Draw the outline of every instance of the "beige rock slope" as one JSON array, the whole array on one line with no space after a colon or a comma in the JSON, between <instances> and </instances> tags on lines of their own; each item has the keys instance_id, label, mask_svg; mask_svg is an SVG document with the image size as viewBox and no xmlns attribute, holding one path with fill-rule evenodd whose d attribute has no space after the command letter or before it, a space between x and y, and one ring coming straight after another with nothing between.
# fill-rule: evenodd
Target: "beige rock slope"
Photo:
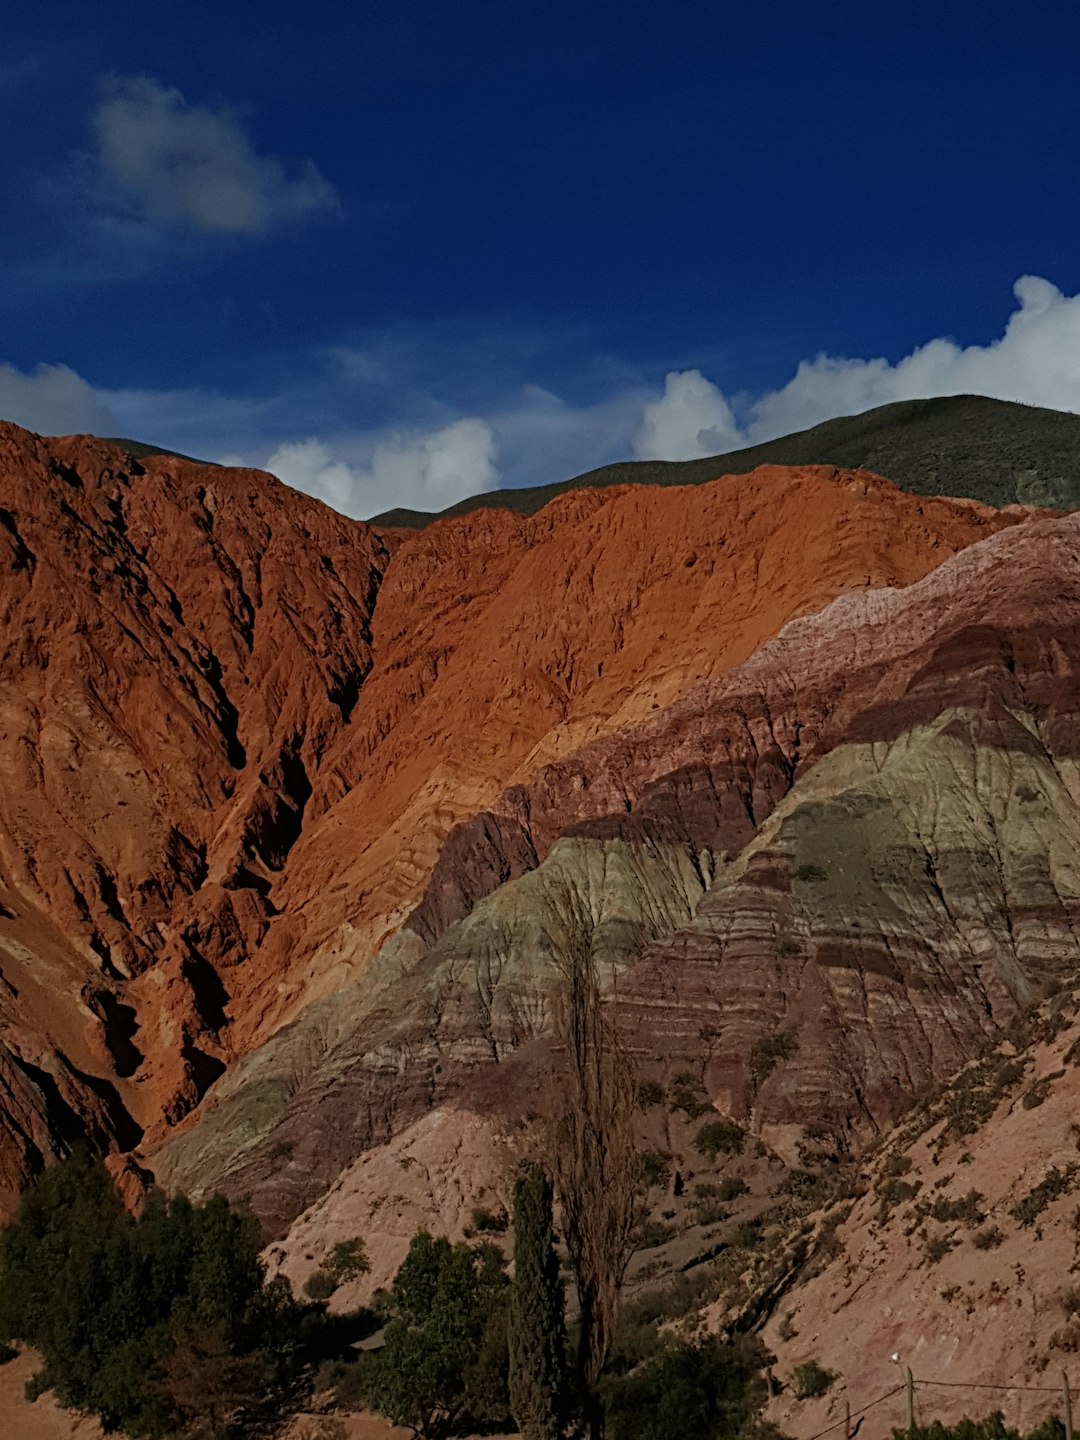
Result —
<instances>
[{"instance_id":1,"label":"beige rock slope","mask_svg":"<svg viewBox=\"0 0 1080 1440\"><path fill-rule=\"evenodd\" d=\"M848 1216L835 1230L831 1258L819 1274L794 1285L781 1299L764 1333L783 1379L796 1364L813 1359L840 1377L824 1399L798 1404L781 1397L770 1412L789 1435L806 1437L893 1387L909 1365L916 1379L919 1418L950 1421L1000 1408L1010 1424L1031 1428L1049 1411L1060 1410L1061 1370L1068 1370L1074 1394L1080 1383L1080 996L1068 990L1004 1042L963 1072L937 1098L915 1110L867 1163L860 1178L866 1194L838 1208ZM885 1436L901 1419L899 1398L868 1413L862 1435Z\"/></svg>"}]
</instances>

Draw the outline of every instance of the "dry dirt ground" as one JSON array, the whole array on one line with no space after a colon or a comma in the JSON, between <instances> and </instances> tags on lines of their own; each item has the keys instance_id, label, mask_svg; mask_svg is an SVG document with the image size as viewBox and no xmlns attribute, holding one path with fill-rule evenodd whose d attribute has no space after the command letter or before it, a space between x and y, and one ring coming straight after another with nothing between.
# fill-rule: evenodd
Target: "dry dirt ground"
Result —
<instances>
[{"instance_id":1,"label":"dry dirt ground","mask_svg":"<svg viewBox=\"0 0 1080 1440\"><path fill-rule=\"evenodd\" d=\"M37 1371L39 1364L37 1356L30 1352L22 1352L13 1360L0 1366L0 1437L4 1440L101 1440L102 1432L96 1421L76 1418L59 1407L48 1393L31 1404L24 1396L24 1385Z\"/></svg>"},{"instance_id":2,"label":"dry dirt ground","mask_svg":"<svg viewBox=\"0 0 1080 1440\"><path fill-rule=\"evenodd\" d=\"M38 1358L31 1352L25 1352L0 1367L0 1440L104 1440L101 1428L95 1421L76 1417L58 1406L49 1393L32 1403L25 1399L24 1386L38 1368ZM369 1413L334 1416L344 1428L344 1440L410 1440L411 1431L391 1425L385 1419ZM302 1440L319 1416L300 1416L282 1440ZM488 1440L507 1440L507 1437L488 1437Z\"/></svg>"}]
</instances>

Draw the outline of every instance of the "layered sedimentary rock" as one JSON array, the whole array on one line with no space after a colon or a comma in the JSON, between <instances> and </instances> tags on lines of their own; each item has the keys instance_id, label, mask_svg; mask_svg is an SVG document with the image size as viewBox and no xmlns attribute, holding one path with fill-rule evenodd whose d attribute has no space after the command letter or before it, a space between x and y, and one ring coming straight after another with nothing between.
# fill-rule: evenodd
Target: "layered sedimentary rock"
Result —
<instances>
[{"instance_id":1,"label":"layered sedimentary rock","mask_svg":"<svg viewBox=\"0 0 1080 1440\"><path fill-rule=\"evenodd\" d=\"M885 1130L929 1083L943 1079L1042 993L1072 973L1080 953L1080 786L1076 670L1080 652L1080 518L1031 519L960 553L913 586L848 595L786 629L725 677L702 684L654 718L592 743L551 765L451 836L421 905L359 983L310 1010L222 1081L199 1127L157 1157L162 1176L195 1188L223 1182L252 1201L277 1231L357 1156L440 1105L489 1106L488 1071L500 1065L508 1115L520 1104L520 1069L547 1031L560 954L583 941L617 982L617 1011L645 1074L665 1080L690 1067L719 1111L758 1131L776 1152L793 1160L806 1125L825 1126L848 1151Z\"/></svg>"},{"instance_id":2,"label":"layered sedimentary rock","mask_svg":"<svg viewBox=\"0 0 1080 1440\"><path fill-rule=\"evenodd\" d=\"M580 893L607 832L620 844L598 862L604 885L623 867L640 899L610 932L614 963L626 966L644 945L690 923L723 852L746 845L763 818L722 782L709 800L735 827L709 860L688 854L679 824L650 848L623 842L611 814L649 802L622 784L620 754L637 754L645 740L618 740L580 768L564 758L665 714L683 695L747 660L786 623L854 590L912 584L963 548L1028 518L967 503L917 500L869 476L829 470L771 470L686 491L628 488L568 495L530 519L494 512L445 523L404 541L342 518L266 477L158 457L137 462L121 449L83 438L46 442L6 425L0 428L0 673L3 679L0 782L0 1074L5 1098L0 1173L8 1194L81 1128L102 1147L152 1154L246 1053L273 1093L302 1091L324 1055L323 1090L352 1106L347 1060L334 1049L335 1027L362 1048L368 1016L386 1013L405 1026L458 945L474 969L472 941L450 933L478 909L503 910L508 980L533 942L551 871L531 873L565 835L570 887ZM396 1058L349 1147L397 1122L498 1055L499 1036L457 1046L437 1084L394 1081ZM236 1170L279 1123L277 1100L194 1177L200 1183ZM284 1024L315 1048L294 1076L261 1047ZM645 788L682 765L675 751L642 774ZM307 1200L310 1178L276 1212L282 1220ZM517 877L525 890L498 899L498 886ZM168 1155L161 1174L189 1173ZM523 1030L544 1026L540 1002Z\"/></svg>"}]
</instances>

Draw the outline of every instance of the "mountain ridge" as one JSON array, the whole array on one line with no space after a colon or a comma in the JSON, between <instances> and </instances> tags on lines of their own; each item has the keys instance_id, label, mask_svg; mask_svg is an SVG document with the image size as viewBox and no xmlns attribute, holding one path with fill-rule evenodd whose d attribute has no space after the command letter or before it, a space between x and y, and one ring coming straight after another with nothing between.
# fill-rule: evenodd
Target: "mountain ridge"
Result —
<instances>
[{"instance_id":1,"label":"mountain ridge","mask_svg":"<svg viewBox=\"0 0 1080 1440\"><path fill-rule=\"evenodd\" d=\"M495 507L530 514L567 490L622 484L681 485L702 483L724 474L747 474L761 464L807 465L827 464L879 474L911 493L972 498L998 507L1014 503L1064 509L1080 508L1080 415L970 394L897 402L820 423L813 427L731 452L688 461L647 460L616 462L553 485L479 493L435 513L398 508L376 514L369 522L377 526L421 528L437 520Z\"/></svg>"}]
</instances>

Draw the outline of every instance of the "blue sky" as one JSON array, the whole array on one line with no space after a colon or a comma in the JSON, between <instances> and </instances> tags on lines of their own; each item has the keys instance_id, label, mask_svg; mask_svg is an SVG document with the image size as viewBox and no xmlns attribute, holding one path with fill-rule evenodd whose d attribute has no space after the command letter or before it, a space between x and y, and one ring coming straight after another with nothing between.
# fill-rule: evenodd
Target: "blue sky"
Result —
<instances>
[{"instance_id":1,"label":"blue sky","mask_svg":"<svg viewBox=\"0 0 1080 1440\"><path fill-rule=\"evenodd\" d=\"M617 457L709 453L906 395L972 390L1080 410L1080 208L1074 176L1080 145L1080 11L1064 4L855 6L578 3L315 3L311 5L42 3L5 12L0 92L0 414L44 431L119 431L209 457L265 466L355 515L400 502L436 508L476 489L551 481Z\"/></svg>"}]
</instances>

